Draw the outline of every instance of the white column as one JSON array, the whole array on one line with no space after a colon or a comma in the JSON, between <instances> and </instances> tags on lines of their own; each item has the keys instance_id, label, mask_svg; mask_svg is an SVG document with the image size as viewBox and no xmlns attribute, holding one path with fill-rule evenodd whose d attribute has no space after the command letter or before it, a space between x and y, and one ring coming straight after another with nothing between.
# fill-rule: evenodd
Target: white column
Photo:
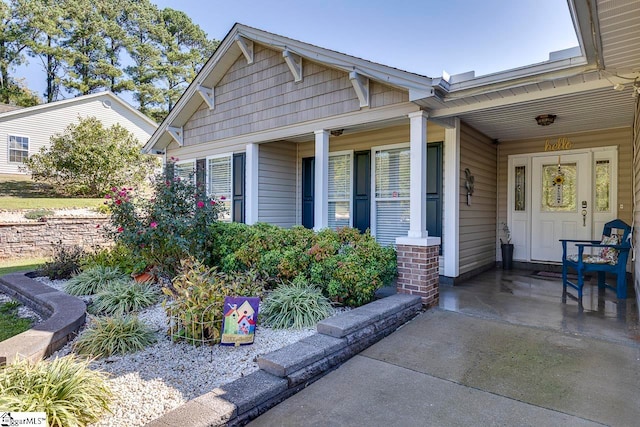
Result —
<instances>
[{"instance_id":1,"label":"white column","mask_svg":"<svg viewBox=\"0 0 640 427\"><path fill-rule=\"evenodd\" d=\"M460 122L459 118L454 118L454 127L445 129L444 148L444 186L443 190L444 196L443 231L443 235L446 239L446 244L443 248L444 264L444 276L451 277L457 277L459 274L459 217L460 191L459 187L460 179Z\"/></svg>"},{"instance_id":2,"label":"white column","mask_svg":"<svg viewBox=\"0 0 640 427\"><path fill-rule=\"evenodd\" d=\"M423 238L427 237L426 222L426 151L427 129L427 113L423 111L408 114L410 121L410 227L408 233L408 237L413 238Z\"/></svg>"},{"instance_id":3,"label":"white column","mask_svg":"<svg viewBox=\"0 0 640 427\"><path fill-rule=\"evenodd\" d=\"M246 144L246 155L245 180L246 184L245 191L245 222L250 225L259 221L258 215L259 191L259 182L258 178L259 172L259 145L255 143Z\"/></svg>"},{"instance_id":4,"label":"white column","mask_svg":"<svg viewBox=\"0 0 640 427\"><path fill-rule=\"evenodd\" d=\"M329 137L329 131L323 130L314 131L315 135L315 168L314 207L314 230L318 230L328 227L328 171Z\"/></svg>"}]
</instances>

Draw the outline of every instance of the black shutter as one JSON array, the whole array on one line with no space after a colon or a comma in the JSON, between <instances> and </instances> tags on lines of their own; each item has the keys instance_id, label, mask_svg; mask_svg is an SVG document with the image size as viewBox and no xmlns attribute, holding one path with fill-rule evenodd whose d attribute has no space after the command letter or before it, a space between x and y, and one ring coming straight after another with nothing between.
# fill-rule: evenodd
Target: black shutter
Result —
<instances>
[{"instance_id":1,"label":"black shutter","mask_svg":"<svg viewBox=\"0 0 640 427\"><path fill-rule=\"evenodd\" d=\"M442 237L442 146L442 142L427 144L427 199L426 204L427 226L428 236ZM443 245L441 242L440 249L441 254Z\"/></svg>"},{"instance_id":2,"label":"black shutter","mask_svg":"<svg viewBox=\"0 0 640 427\"><path fill-rule=\"evenodd\" d=\"M307 228L312 229L314 225L314 203L315 175L314 171L315 165L314 157L302 158L302 225Z\"/></svg>"},{"instance_id":3,"label":"black shutter","mask_svg":"<svg viewBox=\"0 0 640 427\"><path fill-rule=\"evenodd\" d=\"M245 153L233 154L232 200L233 222L245 223Z\"/></svg>"},{"instance_id":4,"label":"black shutter","mask_svg":"<svg viewBox=\"0 0 640 427\"><path fill-rule=\"evenodd\" d=\"M354 152L354 178L353 221L353 227L358 229L362 234L370 227L370 211L371 203L370 199L371 185L371 151Z\"/></svg>"}]
</instances>

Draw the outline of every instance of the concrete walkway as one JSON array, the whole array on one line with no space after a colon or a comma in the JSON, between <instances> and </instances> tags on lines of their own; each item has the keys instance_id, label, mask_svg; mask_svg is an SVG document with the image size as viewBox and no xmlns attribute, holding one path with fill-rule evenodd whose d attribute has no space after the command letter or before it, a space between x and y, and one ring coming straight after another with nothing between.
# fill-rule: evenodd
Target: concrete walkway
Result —
<instances>
[{"instance_id":1,"label":"concrete walkway","mask_svg":"<svg viewBox=\"0 0 640 427\"><path fill-rule=\"evenodd\" d=\"M254 420L249 426L410 426L529 425L534 426L585 425L636 426L640 417L640 345L638 339L634 300L612 302L610 295L600 295L604 303L585 300L585 308L580 311L575 301L561 302L561 282L534 279L526 272L488 272L465 285L441 289L441 308L425 312L391 335L359 354L331 373Z\"/></svg>"}]
</instances>

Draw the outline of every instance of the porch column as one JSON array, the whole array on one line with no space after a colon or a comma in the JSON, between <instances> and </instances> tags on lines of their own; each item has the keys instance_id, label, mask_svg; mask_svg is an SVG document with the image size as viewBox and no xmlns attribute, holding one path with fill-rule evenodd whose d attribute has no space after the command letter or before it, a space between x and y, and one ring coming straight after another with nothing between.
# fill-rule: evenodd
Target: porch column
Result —
<instances>
[{"instance_id":1,"label":"porch column","mask_svg":"<svg viewBox=\"0 0 640 427\"><path fill-rule=\"evenodd\" d=\"M328 171L329 137L329 131L325 130L318 130L314 132L315 136L315 172L314 203L314 230L318 231L324 228L328 227Z\"/></svg>"},{"instance_id":2,"label":"porch column","mask_svg":"<svg viewBox=\"0 0 640 427\"><path fill-rule=\"evenodd\" d=\"M427 237L426 223L426 151L427 129L427 113L423 111L408 114L410 121L410 227L408 233L408 237L415 238L423 238Z\"/></svg>"},{"instance_id":3,"label":"porch column","mask_svg":"<svg viewBox=\"0 0 640 427\"><path fill-rule=\"evenodd\" d=\"M424 306L429 307L439 306L439 253L440 237L429 237L426 228L426 162L427 112L419 111L408 114L410 121L410 225L407 237L397 237L396 242L398 274L397 285L397 292L420 296Z\"/></svg>"},{"instance_id":4,"label":"porch column","mask_svg":"<svg viewBox=\"0 0 640 427\"><path fill-rule=\"evenodd\" d=\"M445 129L444 148L444 186L443 190L444 196L444 204L446 211L443 227L443 235L447 239L446 245L443 249L444 261L444 276L456 278L459 274L459 213L460 193L459 189L460 177L460 122L459 118L455 118L453 127Z\"/></svg>"},{"instance_id":5,"label":"porch column","mask_svg":"<svg viewBox=\"0 0 640 427\"><path fill-rule=\"evenodd\" d=\"M246 176L246 186L245 190L246 194L245 207L245 222L249 225L255 224L258 220L258 207L259 199L258 197L259 183L258 179L259 171L258 167L259 163L259 145L255 143L246 144L246 166L245 170Z\"/></svg>"}]
</instances>

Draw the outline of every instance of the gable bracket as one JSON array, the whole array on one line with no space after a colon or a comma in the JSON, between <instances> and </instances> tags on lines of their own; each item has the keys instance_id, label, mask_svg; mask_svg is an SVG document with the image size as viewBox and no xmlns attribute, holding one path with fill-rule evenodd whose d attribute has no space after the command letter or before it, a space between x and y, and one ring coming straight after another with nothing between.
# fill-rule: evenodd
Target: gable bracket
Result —
<instances>
[{"instance_id":1,"label":"gable bracket","mask_svg":"<svg viewBox=\"0 0 640 427\"><path fill-rule=\"evenodd\" d=\"M166 129L167 132L178 145L182 147L184 145L183 134L183 128L181 127L176 127L168 126Z\"/></svg>"},{"instance_id":2,"label":"gable bracket","mask_svg":"<svg viewBox=\"0 0 640 427\"><path fill-rule=\"evenodd\" d=\"M283 57L289 68L294 77L294 82L301 82L303 78L302 61L302 57L293 53L288 50L283 50Z\"/></svg>"},{"instance_id":3,"label":"gable bracket","mask_svg":"<svg viewBox=\"0 0 640 427\"><path fill-rule=\"evenodd\" d=\"M355 71L351 71L349 74L349 78L352 84L360 102L360 107L369 107L369 79Z\"/></svg>"},{"instance_id":4,"label":"gable bracket","mask_svg":"<svg viewBox=\"0 0 640 427\"><path fill-rule=\"evenodd\" d=\"M235 40L238 46L241 50L247 61L247 64L252 64L254 60L254 45L253 41L243 37L237 34Z\"/></svg>"},{"instance_id":5,"label":"gable bracket","mask_svg":"<svg viewBox=\"0 0 640 427\"><path fill-rule=\"evenodd\" d=\"M210 110L213 110L215 106L214 89L215 88L211 88L200 85L198 85L197 90L200 95L204 101L208 106Z\"/></svg>"}]
</instances>

